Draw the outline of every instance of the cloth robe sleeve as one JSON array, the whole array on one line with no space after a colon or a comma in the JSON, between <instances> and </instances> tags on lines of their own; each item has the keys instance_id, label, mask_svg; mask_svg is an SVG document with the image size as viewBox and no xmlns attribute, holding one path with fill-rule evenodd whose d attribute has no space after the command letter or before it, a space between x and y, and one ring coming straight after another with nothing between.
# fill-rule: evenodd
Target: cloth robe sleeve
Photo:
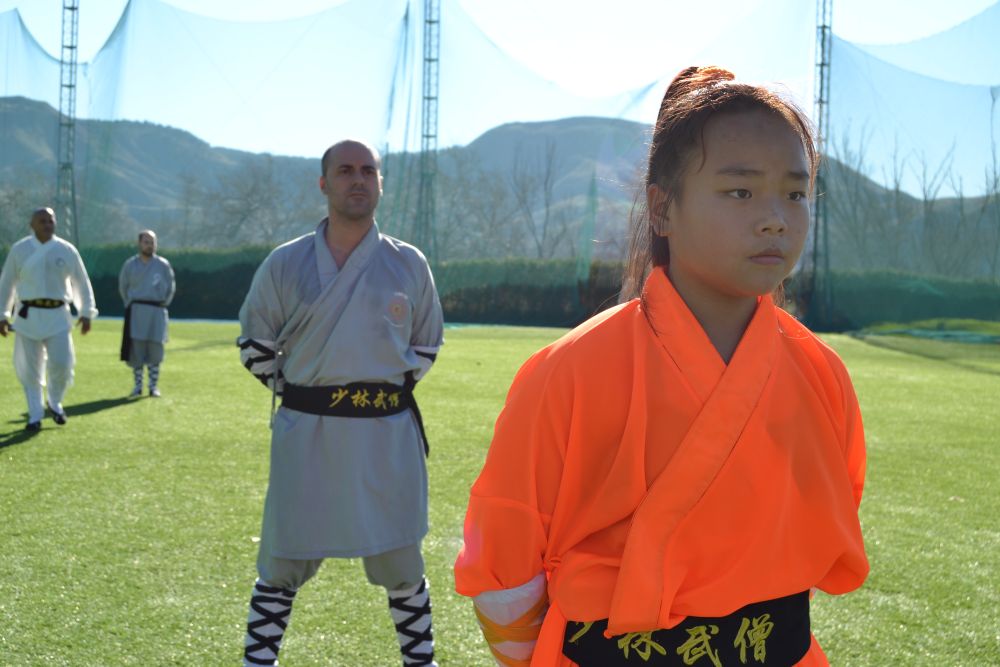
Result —
<instances>
[{"instance_id":1,"label":"cloth robe sleeve","mask_svg":"<svg viewBox=\"0 0 1000 667\"><path fill-rule=\"evenodd\" d=\"M860 506L863 493L866 473L867 459L864 430L859 403L852 384L846 370L842 370L842 382L844 398L845 430L845 457L856 504Z\"/></svg>"},{"instance_id":2,"label":"cloth robe sleeve","mask_svg":"<svg viewBox=\"0 0 1000 667\"><path fill-rule=\"evenodd\" d=\"M131 260L129 258L123 265L118 278L118 290L124 306L128 306L128 299L127 288L129 268Z\"/></svg>"},{"instance_id":3,"label":"cloth robe sleeve","mask_svg":"<svg viewBox=\"0 0 1000 667\"><path fill-rule=\"evenodd\" d=\"M176 291L176 282L174 270L167 260L163 260L165 264L167 273L169 277L168 291L163 301L164 306L170 306L174 298Z\"/></svg>"},{"instance_id":4,"label":"cloth robe sleeve","mask_svg":"<svg viewBox=\"0 0 1000 667\"><path fill-rule=\"evenodd\" d=\"M94 293L87 272L80 255L76 248L70 246L72 261L69 275L72 288L72 295L73 301L79 304L79 317L92 320L97 317L98 311L96 307Z\"/></svg>"},{"instance_id":5,"label":"cloth robe sleeve","mask_svg":"<svg viewBox=\"0 0 1000 667\"><path fill-rule=\"evenodd\" d=\"M276 267L273 252L258 269L253 279L250 289L240 310L239 317L241 328L241 334L237 341L241 354L241 361L245 368L266 386L280 393L283 388L283 380L278 363L278 346L277 341L284 324L284 317L278 284L275 278Z\"/></svg>"},{"instance_id":6,"label":"cloth robe sleeve","mask_svg":"<svg viewBox=\"0 0 1000 667\"><path fill-rule=\"evenodd\" d=\"M415 379L419 380L426 375L434 362L443 342L443 312L430 268L424 259L425 279L413 311L413 324L410 343L417 356L420 366L415 373Z\"/></svg>"},{"instance_id":7,"label":"cloth robe sleeve","mask_svg":"<svg viewBox=\"0 0 1000 667\"><path fill-rule=\"evenodd\" d=\"M0 274L0 320L11 321L13 313L12 313L15 300L15 287L18 270L18 261L12 247L10 252L7 256Z\"/></svg>"},{"instance_id":8,"label":"cloth robe sleeve","mask_svg":"<svg viewBox=\"0 0 1000 667\"><path fill-rule=\"evenodd\" d=\"M519 587L547 569L548 533L559 490L572 408L572 377L565 373L555 373L544 350L530 359L516 376L498 420L483 470L472 488L464 528L464 544L455 565L456 591L472 598L484 592Z\"/></svg>"},{"instance_id":9,"label":"cloth robe sleeve","mask_svg":"<svg viewBox=\"0 0 1000 667\"><path fill-rule=\"evenodd\" d=\"M841 411L844 459L856 506L860 506L864 487L867 463L867 457L864 430L859 402L849 374L842 360L832 349L825 345L820 348L838 385ZM830 401L836 401L838 397L831 391Z\"/></svg>"},{"instance_id":10,"label":"cloth robe sleeve","mask_svg":"<svg viewBox=\"0 0 1000 667\"><path fill-rule=\"evenodd\" d=\"M540 573L525 584L516 588L497 591L487 591L473 598L473 603L480 617L480 625L493 652L518 661L528 660L532 657L537 640L538 632L547 610L547 581L544 573ZM485 621L482 617L504 628L509 628L516 623L514 634L523 634L525 637L492 637L483 625ZM496 659L496 665L504 666Z\"/></svg>"}]
</instances>

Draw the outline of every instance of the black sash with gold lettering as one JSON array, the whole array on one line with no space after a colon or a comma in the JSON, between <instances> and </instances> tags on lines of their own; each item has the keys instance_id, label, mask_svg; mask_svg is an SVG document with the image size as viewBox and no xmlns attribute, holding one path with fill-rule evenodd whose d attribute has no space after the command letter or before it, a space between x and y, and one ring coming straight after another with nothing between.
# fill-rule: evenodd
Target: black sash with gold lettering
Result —
<instances>
[{"instance_id":1,"label":"black sash with gold lettering","mask_svg":"<svg viewBox=\"0 0 1000 667\"><path fill-rule=\"evenodd\" d=\"M157 301L136 299L130 302L125 308L123 320L123 331L120 352L120 361L129 362L131 347L130 325L131 319L131 309L133 304L143 304L163 308L167 308L162 303Z\"/></svg>"},{"instance_id":2,"label":"black sash with gold lettering","mask_svg":"<svg viewBox=\"0 0 1000 667\"><path fill-rule=\"evenodd\" d=\"M413 394L415 383L412 372L407 372L404 385L381 382L356 382L343 385L321 386L300 386L285 383L282 393L282 406L296 411L325 416L360 418L375 418L397 414L407 410L412 410L416 419L425 451L425 455L429 455L429 446L424 429L422 417Z\"/></svg>"},{"instance_id":3,"label":"black sash with gold lettering","mask_svg":"<svg viewBox=\"0 0 1000 667\"><path fill-rule=\"evenodd\" d=\"M607 619L588 623L568 621L563 644L563 654L582 667L611 667L632 665L682 667L739 667L743 665L770 667L792 667L808 652L811 642L808 591L789 596L748 605L724 617L688 617L674 628L630 633L606 638Z\"/></svg>"},{"instance_id":4,"label":"black sash with gold lettering","mask_svg":"<svg viewBox=\"0 0 1000 667\"><path fill-rule=\"evenodd\" d=\"M27 319L29 315L29 308L56 309L65 305L64 300L54 299L30 299L21 301L21 306L17 313L18 317L22 319Z\"/></svg>"}]
</instances>

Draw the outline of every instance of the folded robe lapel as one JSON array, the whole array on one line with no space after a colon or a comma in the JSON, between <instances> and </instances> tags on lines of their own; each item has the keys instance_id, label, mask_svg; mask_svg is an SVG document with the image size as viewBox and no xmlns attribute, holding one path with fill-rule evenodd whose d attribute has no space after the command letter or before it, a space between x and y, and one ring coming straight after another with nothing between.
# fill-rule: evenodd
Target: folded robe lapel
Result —
<instances>
[{"instance_id":1,"label":"folded robe lapel","mask_svg":"<svg viewBox=\"0 0 1000 667\"><path fill-rule=\"evenodd\" d=\"M713 482L735 447L749 419L758 405L774 365L779 334L775 308L770 297L763 297L735 353L666 467L652 484L633 515L611 604L608 632L613 635L676 625L684 616L670 616L669 599L664 606L664 563L667 544L679 523L699 501ZM692 387L698 395L711 383L711 369L691 369L697 386ZM685 346L690 344L691 330L687 330ZM698 355L687 354L680 357L697 359ZM664 340L669 354L671 340ZM670 288L671 296L680 299ZM695 331L704 335L699 326Z\"/></svg>"},{"instance_id":2,"label":"folded robe lapel","mask_svg":"<svg viewBox=\"0 0 1000 667\"><path fill-rule=\"evenodd\" d=\"M22 267L22 273L31 276L36 273L42 279L42 283L38 287L43 288L45 284L45 258L58 244L54 242L54 238L43 244L32 236L32 244L35 248L31 255L26 259Z\"/></svg>"},{"instance_id":3,"label":"folded robe lapel","mask_svg":"<svg viewBox=\"0 0 1000 667\"><path fill-rule=\"evenodd\" d=\"M354 293L358 283L371 262L379 243L380 234L377 225L373 225L350 255L334 279L325 285L321 284L318 294L308 307L299 309L294 312L277 336L277 349L287 352L284 348L286 342L300 330L306 328L313 337L328 338L336 328ZM315 232L314 247L316 255L316 269L318 274L323 261L333 261L325 242L325 232L328 222L324 219ZM315 318L318 318L317 326L311 326Z\"/></svg>"}]
</instances>

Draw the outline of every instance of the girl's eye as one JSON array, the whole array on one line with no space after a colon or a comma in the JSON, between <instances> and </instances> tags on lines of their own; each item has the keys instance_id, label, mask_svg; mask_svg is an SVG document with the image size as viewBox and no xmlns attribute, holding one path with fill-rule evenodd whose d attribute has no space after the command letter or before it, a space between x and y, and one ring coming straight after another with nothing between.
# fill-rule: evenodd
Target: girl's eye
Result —
<instances>
[{"instance_id":1,"label":"girl's eye","mask_svg":"<svg viewBox=\"0 0 1000 667\"><path fill-rule=\"evenodd\" d=\"M807 196L805 192L797 191L790 193L789 199L793 201L801 201L805 200Z\"/></svg>"},{"instance_id":2,"label":"girl's eye","mask_svg":"<svg viewBox=\"0 0 1000 667\"><path fill-rule=\"evenodd\" d=\"M728 194L733 197L739 199L749 199L752 197L752 193L746 189L736 189L729 192Z\"/></svg>"}]
</instances>

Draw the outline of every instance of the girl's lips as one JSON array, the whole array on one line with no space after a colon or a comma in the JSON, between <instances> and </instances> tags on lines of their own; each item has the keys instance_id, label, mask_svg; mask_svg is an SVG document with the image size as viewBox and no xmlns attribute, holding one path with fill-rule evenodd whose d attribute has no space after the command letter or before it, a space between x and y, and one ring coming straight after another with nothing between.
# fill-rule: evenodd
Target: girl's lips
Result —
<instances>
[{"instance_id":1,"label":"girl's lips","mask_svg":"<svg viewBox=\"0 0 1000 667\"><path fill-rule=\"evenodd\" d=\"M755 263L767 265L778 265L784 263L784 255L779 251L767 251L750 257L750 260Z\"/></svg>"}]
</instances>

